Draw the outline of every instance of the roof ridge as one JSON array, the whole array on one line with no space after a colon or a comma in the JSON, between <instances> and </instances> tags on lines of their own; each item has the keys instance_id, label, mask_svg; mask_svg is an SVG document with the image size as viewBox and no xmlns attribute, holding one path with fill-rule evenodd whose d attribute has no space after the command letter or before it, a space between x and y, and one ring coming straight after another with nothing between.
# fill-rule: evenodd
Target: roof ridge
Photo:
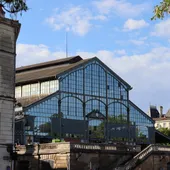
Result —
<instances>
[{"instance_id":1,"label":"roof ridge","mask_svg":"<svg viewBox=\"0 0 170 170\"><path fill-rule=\"evenodd\" d=\"M75 62L67 64L69 65L62 64L61 67L57 67L60 65L52 65L55 67L53 67L50 65L46 67L41 67L41 70L40 67L36 69L27 69L23 71L17 72L16 73L16 83L17 85L21 84L25 84L29 82L34 83L41 80L41 81L45 81L51 79L56 79L56 76L62 74L60 73L64 73L69 70L79 66L80 65L88 61L90 59L85 59L79 58L79 62L78 60ZM45 70L50 69L47 71Z\"/></svg>"},{"instance_id":2,"label":"roof ridge","mask_svg":"<svg viewBox=\"0 0 170 170\"><path fill-rule=\"evenodd\" d=\"M34 64L30 65L23 66L16 68L16 73L25 71L30 70L38 69L40 68L47 67L53 65L60 65L66 63L75 63L79 61L84 60L78 55L76 56L69 57L65 58L62 58L54 60L52 60L44 62Z\"/></svg>"}]
</instances>

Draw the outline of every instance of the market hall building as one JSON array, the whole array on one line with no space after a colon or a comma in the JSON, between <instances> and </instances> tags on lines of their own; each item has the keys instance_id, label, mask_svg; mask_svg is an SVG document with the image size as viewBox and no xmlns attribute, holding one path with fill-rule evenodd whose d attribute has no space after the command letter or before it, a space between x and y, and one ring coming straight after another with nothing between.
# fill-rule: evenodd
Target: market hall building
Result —
<instances>
[{"instance_id":1,"label":"market hall building","mask_svg":"<svg viewBox=\"0 0 170 170\"><path fill-rule=\"evenodd\" d=\"M15 133L15 141L21 144L26 144L31 141L43 143L52 141L52 139L63 139L66 141L73 141L96 142L103 143L126 142L134 142L138 144L149 144L155 142L155 136L154 121L130 100L129 93L132 87L106 65L96 57L88 59L83 59L79 56L76 56L42 63L16 68L16 89L15 93L17 102L15 110L16 114Z\"/></svg>"}]
</instances>

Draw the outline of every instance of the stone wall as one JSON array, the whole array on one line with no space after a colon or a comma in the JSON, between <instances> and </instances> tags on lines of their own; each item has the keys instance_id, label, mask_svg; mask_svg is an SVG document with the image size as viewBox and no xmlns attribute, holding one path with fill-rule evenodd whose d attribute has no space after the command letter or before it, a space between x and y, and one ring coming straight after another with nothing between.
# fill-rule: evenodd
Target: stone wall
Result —
<instances>
[{"instance_id":1,"label":"stone wall","mask_svg":"<svg viewBox=\"0 0 170 170\"><path fill-rule=\"evenodd\" d=\"M154 154L148 157L143 163L138 166L135 170L170 170L170 169L168 169L167 165L170 161L170 155L162 153L163 154Z\"/></svg>"},{"instance_id":2,"label":"stone wall","mask_svg":"<svg viewBox=\"0 0 170 170\"><path fill-rule=\"evenodd\" d=\"M52 144L46 144L25 146L21 146L17 148L18 152L18 159L16 165L16 170L22 170L21 164L23 163L21 162L28 161L29 163L30 168L29 170L45 170L62 169L66 169L69 167L70 153L70 143L64 142L66 143Z\"/></svg>"},{"instance_id":3,"label":"stone wall","mask_svg":"<svg viewBox=\"0 0 170 170\"><path fill-rule=\"evenodd\" d=\"M21 169L28 170L22 167L24 162L25 166L29 166L25 164L29 164L30 170L66 170L66 169L71 170L84 170L95 169L100 168L100 170L111 170L115 167L126 162L133 157L136 153L140 152L140 146L118 146L103 144L81 144L83 143L75 144L71 144L68 142L62 142L64 143L46 144L21 146L17 146L18 154L18 159L16 165L16 170L23 170ZM39 169L38 168L39 165Z\"/></svg>"},{"instance_id":4,"label":"stone wall","mask_svg":"<svg viewBox=\"0 0 170 170\"><path fill-rule=\"evenodd\" d=\"M14 108L14 104L15 100L14 99L15 77L15 59L16 53L15 55L16 47L16 41L19 31L20 25L17 21L13 21L5 18L0 18L0 167L2 170L6 170L6 167L11 165L9 154L7 151L7 146L12 145L13 143L13 130Z\"/></svg>"},{"instance_id":5,"label":"stone wall","mask_svg":"<svg viewBox=\"0 0 170 170\"><path fill-rule=\"evenodd\" d=\"M105 154L97 153L84 153L78 152L80 153L63 153L49 154L45 154L38 156L28 156L30 155L24 156L19 156L16 165L16 170L22 170L22 166L21 168L20 165L23 161L28 161L30 170L89 170L90 168L94 169L95 168L96 170L100 167L100 170L111 170L122 162L132 158L132 155L123 155L104 153ZM39 165L39 169L38 168Z\"/></svg>"},{"instance_id":6,"label":"stone wall","mask_svg":"<svg viewBox=\"0 0 170 170\"><path fill-rule=\"evenodd\" d=\"M18 153L18 159L16 163L16 170L27 170L28 166L30 170L87 170L91 169L98 170L112 170L118 167L122 166L122 170L125 170L123 166L134 157L138 152L142 153L143 151L140 152L140 146L125 146L102 144L85 144L81 143L77 144L72 144L68 142L47 144L20 146L17 147ZM158 147L154 147L157 148L154 152L149 153L151 154L147 159L142 162L137 162L136 164L137 166L135 170L170 170L167 165L170 161L170 154L169 147L163 146Z\"/></svg>"}]
</instances>

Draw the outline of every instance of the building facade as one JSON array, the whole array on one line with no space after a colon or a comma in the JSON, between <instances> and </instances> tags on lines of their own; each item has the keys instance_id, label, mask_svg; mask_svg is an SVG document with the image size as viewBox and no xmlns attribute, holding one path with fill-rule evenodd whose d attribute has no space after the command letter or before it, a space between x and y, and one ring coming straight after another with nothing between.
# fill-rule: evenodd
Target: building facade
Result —
<instances>
[{"instance_id":1,"label":"building facade","mask_svg":"<svg viewBox=\"0 0 170 170\"><path fill-rule=\"evenodd\" d=\"M165 128L170 129L170 110L168 110L166 114L163 114L163 107L161 106L159 107L159 111L156 106L150 106L149 113L150 117L155 121L155 128L157 129L161 128Z\"/></svg>"},{"instance_id":2,"label":"building facade","mask_svg":"<svg viewBox=\"0 0 170 170\"><path fill-rule=\"evenodd\" d=\"M155 128L157 129L162 128L166 128L170 129L170 118L164 117L160 118L154 118L155 124Z\"/></svg>"},{"instance_id":3,"label":"building facade","mask_svg":"<svg viewBox=\"0 0 170 170\"><path fill-rule=\"evenodd\" d=\"M54 138L64 139L65 141L70 140L89 142L125 142L148 143L154 143L154 121L131 101L129 98L129 93L132 87L96 57L84 60L79 56L72 57L58 60L18 68L16 72L16 96L17 100L16 109L16 139L21 143L25 143L29 141L40 142L49 142Z\"/></svg>"},{"instance_id":4,"label":"building facade","mask_svg":"<svg viewBox=\"0 0 170 170\"><path fill-rule=\"evenodd\" d=\"M13 124L15 119L14 109L15 99L15 66L16 46L16 42L19 32L20 28L20 24L16 21L11 20L6 18L2 18L2 15L0 18L0 167L2 170L6 170L8 168L12 169L12 161L10 161L10 152L12 152L14 141L14 128Z\"/></svg>"}]
</instances>

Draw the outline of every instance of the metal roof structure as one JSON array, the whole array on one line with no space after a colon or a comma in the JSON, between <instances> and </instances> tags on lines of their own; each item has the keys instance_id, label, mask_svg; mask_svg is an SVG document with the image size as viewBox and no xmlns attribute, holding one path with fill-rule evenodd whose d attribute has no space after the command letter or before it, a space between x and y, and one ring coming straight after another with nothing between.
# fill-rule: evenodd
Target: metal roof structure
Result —
<instances>
[{"instance_id":1,"label":"metal roof structure","mask_svg":"<svg viewBox=\"0 0 170 170\"><path fill-rule=\"evenodd\" d=\"M56 60L48 62L38 64L22 67L16 69L16 85L21 84L25 84L31 82L35 82L43 80L55 79L57 75L75 67L76 66L81 64L87 61L89 59L83 60L82 58L76 57L71 57L69 61L66 57L65 61L64 59Z\"/></svg>"},{"instance_id":2,"label":"metal roof structure","mask_svg":"<svg viewBox=\"0 0 170 170\"><path fill-rule=\"evenodd\" d=\"M51 80L49 79L53 80L56 79L57 76L60 76L71 70L75 69L91 61L96 60L100 63L105 67L105 69L109 70L110 73L114 75L116 79L117 79L126 85L129 89L130 90L133 88L125 81L112 70L100 60L96 57L91 58L87 59L83 59L79 56L73 56L75 57L70 57L62 59L56 60L51 61L37 64L21 67L17 68L16 71L16 85L18 85L32 83L40 81Z\"/></svg>"}]
</instances>

